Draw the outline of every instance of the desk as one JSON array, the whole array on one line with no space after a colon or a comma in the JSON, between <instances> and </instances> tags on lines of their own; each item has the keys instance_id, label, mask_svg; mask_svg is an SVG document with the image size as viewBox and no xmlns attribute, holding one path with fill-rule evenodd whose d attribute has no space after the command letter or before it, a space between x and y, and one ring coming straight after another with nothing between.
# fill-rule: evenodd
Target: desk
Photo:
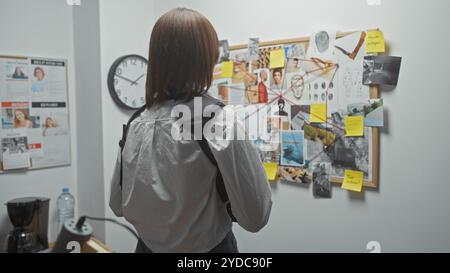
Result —
<instances>
[{"instance_id":1,"label":"desk","mask_svg":"<svg viewBox=\"0 0 450 273\"><path fill-rule=\"evenodd\" d=\"M87 241L85 245L83 247L81 253L113 253L113 250L109 247L107 246L97 239L93 237L91 237L91 239Z\"/></svg>"},{"instance_id":2,"label":"desk","mask_svg":"<svg viewBox=\"0 0 450 273\"><path fill-rule=\"evenodd\" d=\"M94 237L91 237L84 245L82 249L81 248L81 253L113 253L114 251L109 247L104 244L99 240ZM51 249L53 248L55 244L53 243L49 243L49 249Z\"/></svg>"}]
</instances>

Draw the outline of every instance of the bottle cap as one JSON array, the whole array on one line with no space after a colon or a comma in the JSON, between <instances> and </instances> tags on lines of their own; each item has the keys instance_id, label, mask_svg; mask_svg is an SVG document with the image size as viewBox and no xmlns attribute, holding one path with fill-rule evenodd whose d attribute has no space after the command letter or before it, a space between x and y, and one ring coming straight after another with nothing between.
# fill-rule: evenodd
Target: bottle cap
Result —
<instances>
[{"instance_id":1,"label":"bottle cap","mask_svg":"<svg viewBox=\"0 0 450 273\"><path fill-rule=\"evenodd\" d=\"M63 193L69 193L69 188L66 187L62 189Z\"/></svg>"}]
</instances>

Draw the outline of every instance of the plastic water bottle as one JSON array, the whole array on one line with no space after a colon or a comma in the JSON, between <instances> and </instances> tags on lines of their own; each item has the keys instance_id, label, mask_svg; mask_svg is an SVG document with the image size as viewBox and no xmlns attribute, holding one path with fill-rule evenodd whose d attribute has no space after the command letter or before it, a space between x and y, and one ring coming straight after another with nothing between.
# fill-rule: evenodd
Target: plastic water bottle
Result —
<instances>
[{"instance_id":1,"label":"plastic water bottle","mask_svg":"<svg viewBox=\"0 0 450 273\"><path fill-rule=\"evenodd\" d=\"M62 192L58 198L57 200L58 218L58 231L60 231L65 221L68 219L74 218L74 213L75 201L74 196L69 193L69 188L63 188Z\"/></svg>"}]
</instances>

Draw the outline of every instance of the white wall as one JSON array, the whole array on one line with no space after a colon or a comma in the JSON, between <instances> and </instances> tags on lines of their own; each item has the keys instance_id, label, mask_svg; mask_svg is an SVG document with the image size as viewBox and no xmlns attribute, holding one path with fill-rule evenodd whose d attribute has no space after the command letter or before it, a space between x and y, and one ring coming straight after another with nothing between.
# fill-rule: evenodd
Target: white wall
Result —
<instances>
[{"instance_id":1,"label":"white wall","mask_svg":"<svg viewBox=\"0 0 450 273\"><path fill-rule=\"evenodd\" d=\"M74 66L73 51L72 18L72 10L64 1L56 0L42 0L38 1L26 0L1 0L0 5L0 54L53 57L68 58L68 91L71 134L71 166L62 167L31 171L24 173L6 174L0 175L0 239L4 239L5 234L11 229L10 223L4 203L13 198L25 196L43 196L51 198L50 207L49 241L56 240L56 200L63 187L68 186L73 195L77 196L76 139L76 115ZM0 241L1 249L3 248L3 241Z\"/></svg>"},{"instance_id":2,"label":"white wall","mask_svg":"<svg viewBox=\"0 0 450 273\"><path fill-rule=\"evenodd\" d=\"M105 199L106 213L107 217L113 217L112 211L109 208L109 190L110 180L117 155L118 149L118 141L120 140L122 132L122 123L126 123L133 111L123 111L114 103L109 93L107 86L107 77L110 66L120 56L131 54L138 54L147 58L150 35L153 25L153 0L100 0L100 22L101 44L102 99L103 123L103 149L104 167ZM106 229L106 241L115 251L124 252L134 251L136 244L135 238L120 226L107 224Z\"/></svg>"},{"instance_id":3,"label":"white wall","mask_svg":"<svg viewBox=\"0 0 450 273\"><path fill-rule=\"evenodd\" d=\"M390 55L403 57L400 79L397 88L382 91L388 116L387 126L381 136L380 186L378 191L366 191L361 194L351 194L337 187L333 187L333 198L329 200L314 200L310 188L279 184L273 187L273 209L269 224L259 234L251 234L235 227L240 251L299 252L347 251L364 252L367 242L374 240L381 242L382 251L450 251L450 197L450 185L447 171L450 133L448 105L450 98L447 79L450 71L446 61L450 59L449 42L449 18L450 2L445 0L414 1L402 0L391 1L383 0L380 7L369 7L364 0L265 1L255 0L241 1L237 0L221 1L193 0L186 1L168 0L155 2L155 19L171 8L181 6L192 8L201 12L211 20L221 39L229 39L230 44L247 43L249 37L259 37L263 40L308 36L314 24L333 25L344 31L381 27L390 46Z\"/></svg>"},{"instance_id":4,"label":"white wall","mask_svg":"<svg viewBox=\"0 0 450 273\"><path fill-rule=\"evenodd\" d=\"M79 204L78 202L79 215L87 215L97 217L101 217L105 215L104 187L103 170L103 145L102 110L101 106L102 102L100 48L100 37L99 2L90 0L92 1L83 1L81 5L73 8L74 50L76 80L77 86L76 98L78 107L76 112L77 118L77 144L78 152L77 156L78 172L78 182ZM105 223L98 221L91 221L90 223L94 230L94 236L101 240L105 240Z\"/></svg>"}]
</instances>

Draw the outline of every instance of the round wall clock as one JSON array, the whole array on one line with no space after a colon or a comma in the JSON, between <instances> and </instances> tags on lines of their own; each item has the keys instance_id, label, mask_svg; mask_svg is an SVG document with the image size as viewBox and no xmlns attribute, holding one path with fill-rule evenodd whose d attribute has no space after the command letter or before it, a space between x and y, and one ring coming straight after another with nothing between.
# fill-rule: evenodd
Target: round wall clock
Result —
<instances>
[{"instance_id":1,"label":"round wall clock","mask_svg":"<svg viewBox=\"0 0 450 273\"><path fill-rule=\"evenodd\" d=\"M108 87L110 94L115 102L119 106L126 109L138 109L144 105L145 105L145 95L146 91L145 86L148 62L144 57L137 55L127 55L118 58L111 66L108 76Z\"/></svg>"}]
</instances>

